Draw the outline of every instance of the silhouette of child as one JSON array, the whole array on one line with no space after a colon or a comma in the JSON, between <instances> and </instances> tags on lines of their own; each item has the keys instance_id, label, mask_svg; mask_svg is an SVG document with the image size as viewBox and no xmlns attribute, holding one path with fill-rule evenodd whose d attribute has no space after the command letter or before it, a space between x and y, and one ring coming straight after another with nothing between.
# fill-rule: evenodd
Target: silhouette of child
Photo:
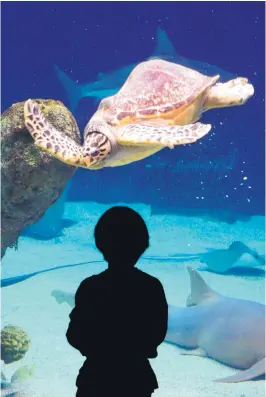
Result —
<instances>
[{"instance_id":1,"label":"silhouette of child","mask_svg":"<svg viewBox=\"0 0 266 397\"><path fill-rule=\"evenodd\" d=\"M168 318L168 308L163 288L159 280L133 267L149 245L149 234L144 221L140 215L130 208L117 206L110 209L103 214L96 225L94 233L96 245L108 263L108 269L97 275L92 276L82 281L75 295L75 307L70 315L70 322L67 332L67 339L70 344L81 352L86 358L77 378L77 397L149 397L158 387L157 380L148 359L157 357L157 348L163 341L166 335Z\"/></svg>"}]
</instances>

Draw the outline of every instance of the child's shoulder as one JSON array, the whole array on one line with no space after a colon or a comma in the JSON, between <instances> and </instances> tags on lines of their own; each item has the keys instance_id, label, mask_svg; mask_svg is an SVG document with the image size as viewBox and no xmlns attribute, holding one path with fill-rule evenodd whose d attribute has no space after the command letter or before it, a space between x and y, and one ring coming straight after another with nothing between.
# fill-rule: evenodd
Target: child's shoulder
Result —
<instances>
[{"instance_id":1,"label":"child's shoulder","mask_svg":"<svg viewBox=\"0 0 266 397\"><path fill-rule=\"evenodd\" d=\"M155 285L161 284L161 283L158 278L155 277L139 269L136 269L138 273L139 277L140 277L145 281L152 283Z\"/></svg>"},{"instance_id":2,"label":"child's shoulder","mask_svg":"<svg viewBox=\"0 0 266 397\"><path fill-rule=\"evenodd\" d=\"M99 275L94 275L90 276L84 279L80 284L79 289L84 289L94 285L97 281L97 276Z\"/></svg>"},{"instance_id":3,"label":"child's shoulder","mask_svg":"<svg viewBox=\"0 0 266 397\"><path fill-rule=\"evenodd\" d=\"M80 286L89 287L97 286L98 283L100 283L107 278L107 270L104 271L93 275L88 277L81 282Z\"/></svg>"}]
</instances>

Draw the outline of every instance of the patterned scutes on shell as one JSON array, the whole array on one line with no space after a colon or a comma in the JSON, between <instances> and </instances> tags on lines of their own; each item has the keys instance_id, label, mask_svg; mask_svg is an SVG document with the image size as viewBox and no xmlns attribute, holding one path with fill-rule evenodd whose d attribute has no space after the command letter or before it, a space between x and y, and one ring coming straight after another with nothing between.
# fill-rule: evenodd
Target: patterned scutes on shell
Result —
<instances>
[{"instance_id":1,"label":"patterned scutes on shell","mask_svg":"<svg viewBox=\"0 0 266 397\"><path fill-rule=\"evenodd\" d=\"M184 67L180 65L160 60L156 61L155 60L140 64L134 69L126 82L119 92L114 96L110 110L114 114L115 112L117 121L136 116L143 118L152 116L161 117L170 112L192 102L195 98L209 86L215 83L218 77L208 77L194 70Z\"/></svg>"},{"instance_id":2,"label":"patterned scutes on shell","mask_svg":"<svg viewBox=\"0 0 266 397\"><path fill-rule=\"evenodd\" d=\"M31 342L26 332L20 327L12 325L8 325L2 329L1 334L1 359L6 364L12 363L19 360L23 358L27 352L30 346Z\"/></svg>"}]
</instances>

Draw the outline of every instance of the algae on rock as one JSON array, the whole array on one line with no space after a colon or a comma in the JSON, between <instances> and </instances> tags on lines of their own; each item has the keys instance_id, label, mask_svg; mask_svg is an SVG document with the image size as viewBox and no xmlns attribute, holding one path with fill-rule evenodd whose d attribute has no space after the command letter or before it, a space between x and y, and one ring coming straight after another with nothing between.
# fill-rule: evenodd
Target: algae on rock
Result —
<instances>
[{"instance_id":1,"label":"algae on rock","mask_svg":"<svg viewBox=\"0 0 266 397\"><path fill-rule=\"evenodd\" d=\"M63 163L54 158L49 154L37 148L24 123L24 102L20 102L13 105L4 112L1 117L1 257L3 257L7 248L16 245L19 235L25 227L39 220L49 206L55 202L60 195L68 181L74 173L77 168ZM69 136L78 143L80 143L80 132L74 117L68 109L59 101L51 100L37 99L36 101L40 106L47 118L54 127Z\"/></svg>"}]
</instances>

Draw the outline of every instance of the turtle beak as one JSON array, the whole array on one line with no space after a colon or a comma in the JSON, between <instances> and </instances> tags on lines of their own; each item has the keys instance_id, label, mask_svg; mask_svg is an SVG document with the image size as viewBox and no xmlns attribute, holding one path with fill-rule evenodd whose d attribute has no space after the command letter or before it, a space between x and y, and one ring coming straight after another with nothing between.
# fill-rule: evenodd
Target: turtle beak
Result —
<instances>
[{"instance_id":1,"label":"turtle beak","mask_svg":"<svg viewBox=\"0 0 266 397\"><path fill-rule=\"evenodd\" d=\"M93 164L93 160L92 157L88 156L87 155L84 159L84 161L86 168L88 168Z\"/></svg>"},{"instance_id":2,"label":"turtle beak","mask_svg":"<svg viewBox=\"0 0 266 397\"><path fill-rule=\"evenodd\" d=\"M95 169L99 169L104 167L103 163L101 161L98 165L99 159L100 158L87 155L84 159L85 166L86 168Z\"/></svg>"}]
</instances>

